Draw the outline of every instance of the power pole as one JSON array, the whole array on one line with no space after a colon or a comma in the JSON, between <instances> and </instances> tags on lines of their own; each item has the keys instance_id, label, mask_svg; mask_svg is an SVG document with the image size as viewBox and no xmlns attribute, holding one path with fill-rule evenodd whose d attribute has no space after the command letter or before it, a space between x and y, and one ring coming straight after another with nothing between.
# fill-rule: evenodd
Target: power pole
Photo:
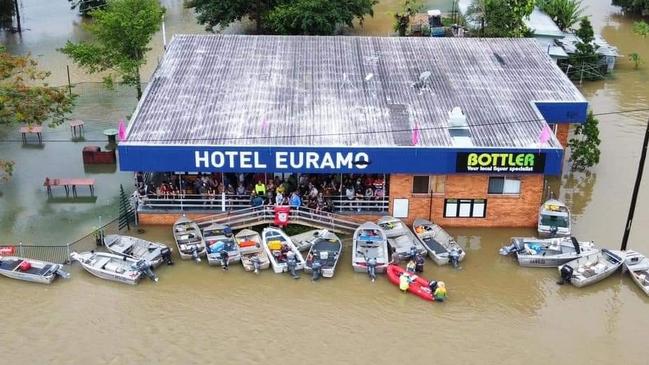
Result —
<instances>
[{"instance_id":1,"label":"power pole","mask_svg":"<svg viewBox=\"0 0 649 365\"><path fill-rule=\"evenodd\" d=\"M17 24L17 29L18 33L21 33L21 23L19 7L18 0L14 0L14 4L16 16Z\"/></svg>"},{"instance_id":2,"label":"power pole","mask_svg":"<svg viewBox=\"0 0 649 365\"><path fill-rule=\"evenodd\" d=\"M643 174L645 161L649 142L649 120L648 120L646 129L640 158L638 168L637 174L633 191L632 195L631 202L626 225L623 237L621 246L621 250L626 250L627 246L628 239L633 219L639 191Z\"/></svg>"}]
</instances>

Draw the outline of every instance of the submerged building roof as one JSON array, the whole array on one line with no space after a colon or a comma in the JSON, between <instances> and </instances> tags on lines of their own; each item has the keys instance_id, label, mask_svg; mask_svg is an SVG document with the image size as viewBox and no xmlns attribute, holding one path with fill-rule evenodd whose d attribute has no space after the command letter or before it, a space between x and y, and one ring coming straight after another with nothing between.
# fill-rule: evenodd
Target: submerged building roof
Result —
<instances>
[{"instance_id":1,"label":"submerged building roof","mask_svg":"<svg viewBox=\"0 0 649 365\"><path fill-rule=\"evenodd\" d=\"M451 147L456 146L538 148L539 134L546 124L534 101L586 104L585 99L534 39L519 39L357 37L259 36L229 35L176 35L148 86L129 125L125 145L139 145L310 146L365 146L380 147L413 146L413 129L418 131L416 145L422 147ZM458 106L466 117L468 128L458 139L449 127L449 111ZM560 147L553 136L544 148Z\"/></svg>"}]
</instances>

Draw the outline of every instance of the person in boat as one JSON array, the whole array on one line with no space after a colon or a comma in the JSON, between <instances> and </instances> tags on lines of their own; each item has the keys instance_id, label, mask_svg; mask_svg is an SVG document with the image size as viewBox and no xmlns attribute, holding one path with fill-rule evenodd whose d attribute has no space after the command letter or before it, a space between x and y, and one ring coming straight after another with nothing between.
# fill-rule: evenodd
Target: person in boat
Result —
<instances>
[{"instance_id":1,"label":"person in boat","mask_svg":"<svg viewBox=\"0 0 649 365\"><path fill-rule=\"evenodd\" d=\"M418 254L415 258L415 272L418 273L423 273L425 260L423 256Z\"/></svg>"},{"instance_id":2,"label":"person in boat","mask_svg":"<svg viewBox=\"0 0 649 365\"><path fill-rule=\"evenodd\" d=\"M224 248L220 253L220 257L222 265L222 269L223 271L227 271L229 267L228 261L229 259L229 255L227 251L224 246Z\"/></svg>"},{"instance_id":3,"label":"person in boat","mask_svg":"<svg viewBox=\"0 0 649 365\"><path fill-rule=\"evenodd\" d=\"M392 248L391 261L390 263L394 265L399 265L401 260L401 258L399 254L396 249L397 248Z\"/></svg>"},{"instance_id":4,"label":"person in boat","mask_svg":"<svg viewBox=\"0 0 649 365\"><path fill-rule=\"evenodd\" d=\"M402 273L399 279L399 287L402 292L402 293L406 293L412 280L410 274L409 274L405 272L403 273Z\"/></svg>"},{"instance_id":5,"label":"person in boat","mask_svg":"<svg viewBox=\"0 0 649 365\"><path fill-rule=\"evenodd\" d=\"M441 281L437 283L437 287L433 293L435 301L442 302L446 300L447 296L447 291L444 282Z\"/></svg>"},{"instance_id":6,"label":"person in boat","mask_svg":"<svg viewBox=\"0 0 649 365\"><path fill-rule=\"evenodd\" d=\"M409 273L415 273L416 269L416 264L414 260L410 260L407 265L406 267L406 271Z\"/></svg>"}]
</instances>

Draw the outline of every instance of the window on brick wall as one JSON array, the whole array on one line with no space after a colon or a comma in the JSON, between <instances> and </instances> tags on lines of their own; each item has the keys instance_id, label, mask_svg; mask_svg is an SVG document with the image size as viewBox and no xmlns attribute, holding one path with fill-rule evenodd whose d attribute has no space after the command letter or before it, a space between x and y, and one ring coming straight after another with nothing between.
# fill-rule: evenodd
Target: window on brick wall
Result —
<instances>
[{"instance_id":1,"label":"window on brick wall","mask_svg":"<svg viewBox=\"0 0 649 365\"><path fill-rule=\"evenodd\" d=\"M413 184L412 193L416 194L445 193L446 175L433 175L431 176L413 176Z\"/></svg>"},{"instance_id":2,"label":"window on brick wall","mask_svg":"<svg viewBox=\"0 0 649 365\"><path fill-rule=\"evenodd\" d=\"M429 176L413 176L413 182L412 193L417 194L428 194L429 192Z\"/></svg>"},{"instance_id":3,"label":"window on brick wall","mask_svg":"<svg viewBox=\"0 0 649 365\"><path fill-rule=\"evenodd\" d=\"M486 215L486 199L446 199L445 202L444 213L444 217L451 218L484 218Z\"/></svg>"},{"instance_id":4,"label":"window on brick wall","mask_svg":"<svg viewBox=\"0 0 649 365\"><path fill-rule=\"evenodd\" d=\"M501 176L499 177L489 177L488 194L520 194L521 181L519 177L509 177Z\"/></svg>"}]
</instances>

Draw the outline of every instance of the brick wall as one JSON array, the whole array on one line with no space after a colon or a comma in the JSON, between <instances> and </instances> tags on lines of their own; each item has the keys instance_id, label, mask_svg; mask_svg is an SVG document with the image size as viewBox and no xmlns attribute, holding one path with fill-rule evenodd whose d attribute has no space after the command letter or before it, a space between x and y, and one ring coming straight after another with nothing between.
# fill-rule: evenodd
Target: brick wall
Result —
<instances>
[{"instance_id":1,"label":"brick wall","mask_svg":"<svg viewBox=\"0 0 649 365\"><path fill-rule=\"evenodd\" d=\"M568 142L568 138L570 126L570 124L558 124L557 129L556 136L559 141L564 148L567 147Z\"/></svg>"},{"instance_id":2,"label":"brick wall","mask_svg":"<svg viewBox=\"0 0 649 365\"><path fill-rule=\"evenodd\" d=\"M434 221L444 226L483 227L535 227L537 220L538 209L542 202L542 196L544 181L543 175L521 175L521 193L515 196L493 195L487 194L488 186L488 176L482 175L460 174L456 175L448 175L445 187L445 193L429 195L425 194L411 194L413 177L409 175L390 175L390 212L392 213L394 198L409 198L409 209L408 216L405 220L410 224L415 218L430 218ZM445 199L487 199L486 218L443 218Z\"/></svg>"}]
</instances>

